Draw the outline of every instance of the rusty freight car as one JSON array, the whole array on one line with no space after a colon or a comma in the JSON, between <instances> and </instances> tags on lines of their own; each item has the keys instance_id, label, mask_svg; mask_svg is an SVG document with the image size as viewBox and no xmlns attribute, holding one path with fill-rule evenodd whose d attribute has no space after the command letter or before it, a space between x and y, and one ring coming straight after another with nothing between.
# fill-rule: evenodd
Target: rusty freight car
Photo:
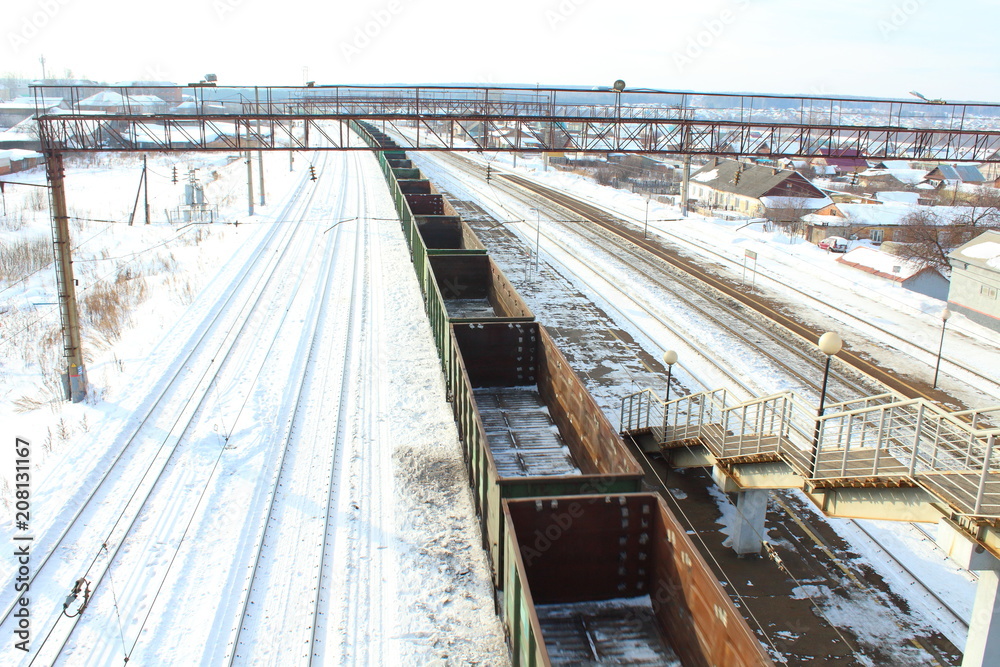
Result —
<instances>
[{"instance_id":1,"label":"rusty freight car","mask_svg":"<svg viewBox=\"0 0 1000 667\"><path fill-rule=\"evenodd\" d=\"M584 664L640 664L741 667L772 664L663 501L642 491L643 471L543 326L538 322L471 229L388 136L368 124L352 123L352 127L376 151L408 243L442 362L486 548L490 560L515 665Z\"/></svg>"},{"instance_id":2,"label":"rusty freight car","mask_svg":"<svg viewBox=\"0 0 1000 667\"><path fill-rule=\"evenodd\" d=\"M749 667L773 665L770 659L663 500L652 493L510 500L503 503L506 523L504 570L502 580L506 624L514 665L555 665L608 664Z\"/></svg>"}]
</instances>

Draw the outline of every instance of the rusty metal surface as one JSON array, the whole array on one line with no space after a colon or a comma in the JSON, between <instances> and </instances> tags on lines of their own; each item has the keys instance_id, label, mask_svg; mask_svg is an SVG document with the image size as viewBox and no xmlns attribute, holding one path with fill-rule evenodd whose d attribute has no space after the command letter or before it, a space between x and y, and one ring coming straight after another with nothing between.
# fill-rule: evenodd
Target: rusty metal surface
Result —
<instances>
[{"instance_id":1,"label":"rusty metal surface","mask_svg":"<svg viewBox=\"0 0 1000 667\"><path fill-rule=\"evenodd\" d=\"M406 194L406 201L414 215L445 215L443 197L438 194Z\"/></svg>"},{"instance_id":2,"label":"rusty metal surface","mask_svg":"<svg viewBox=\"0 0 1000 667\"><path fill-rule=\"evenodd\" d=\"M538 326L533 323L517 324L454 324L453 330L472 388L535 385L537 378Z\"/></svg>"},{"instance_id":3,"label":"rusty metal surface","mask_svg":"<svg viewBox=\"0 0 1000 667\"><path fill-rule=\"evenodd\" d=\"M404 195L419 194L431 194L431 186L430 181L423 179L398 179L398 185L399 189Z\"/></svg>"},{"instance_id":4,"label":"rusty metal surface","mask_svg":"<svg viewBox=\"0 0 1000 667\"><path fill-rule=\"evenodd\" d=\"M682 663L675 652L663 641L649 596L608 601L545 605L536 605L541 630L546 641L551 665L621 665L669 667L681 667Z\"/></svg>"},{"instance_id":5,"label":"rusty metal surface","mask_svg":"<svg viewBox=\"0 0 1000 667\"><path fill-rule=\"evenodd\" d=\"M732 667L770 666L771 661L663 500L652 494L622 494L510 500L504 502L509 528L508 539L517 547L517 569L534 605L558 604L612 600L648 595L662 641L675 651L685 666L725 665Z\"/></svg>"},{"instance_id":6,"label":"rusty metal surface","mask_svg":"<svg viewBox=\"0 0 1000 667\"><path fill-rule=\"evenodd\" d=\"M431 255L429 259L440 293L445 302L451 318L469 318L469 315L461 315L457 310L464 301L486 299L493 312L487 317L532 319L533 315L527 305L509 282L501 270L487 254L452 254L443 255Z\"/></svg>"},{"instance_id":7,"label":"rusty metal surface","mask_svg":"<svg viewBox=\"0 0 1000 667\"><path fill-rule=\"evenodd\" d=\"M570 449L566 446L536 388L529 386L516 387L489 387L476 389L474 393L476 403L498 474L503 478L580 475L580 469L576 466Z\"/></svg>"},{"instance_id":8,"label":"rusty metal surface","mask_svg":"<svg viewBox=\"0 0 1000 667\"><path fill-rule=\"evenodd\" d=\"M539 326L538 385L544 399L549 406L563 436L577 453L577 463L585 473L604 473L609 472L642 475L641 468L628 451L618 432L609 422L544 327Z\"/></svg>"}]
</instances>

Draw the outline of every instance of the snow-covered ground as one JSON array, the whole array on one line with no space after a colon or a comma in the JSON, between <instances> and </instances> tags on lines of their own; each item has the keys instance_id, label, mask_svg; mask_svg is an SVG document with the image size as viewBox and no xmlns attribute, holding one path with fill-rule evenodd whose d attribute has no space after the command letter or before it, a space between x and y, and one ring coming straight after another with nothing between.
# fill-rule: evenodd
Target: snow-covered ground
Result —
<instances>
[{"instance_id":1,"label":"snow-covered ground","mask_svg":"<svg viewBox=\"0 0 1000 667\"><path fill-rule=\"evenodd\" d=\"M316 625L328 661L501 664L507 660L451 414L445 402L440 369L402 236L372 157L298 155L291 173L286 155L265 155L269 204L246 216L246 163L217 155L150 158L152 225L125 225L135 200L140 162L135 157L102 156L94 163L70 161L67 179L80 299L116 284L132 310L111 321L85 315L84 344L92 390L88 403L74 405L59 401L60 341L51 267L41 267L25 279L0 285L1 411L10 441L16 434L32 442L32 524L38 558L134 425L136 411L150 401L218 307L220 294L242 287L238 278L257 249L267 248L276 225L289 225L295 188L312 189L315 204L298 216L305 241L292 265L304 280L296 298L259 325L262 338L274 342L275 358L258 379L233 373L211 401L190 458L173 482L174 493L156 500L99 587L73 640L68 664L105 664L134 648L136 658L168 664L217 663L240 641L239 662L279 664L300 659L313 583L329 615ZM837 263L815 246L729 221L679 216L677 209L652 202L648 227L718 265L718 253L730 257L729 271L740 277L745 250L758 252L756 284L788 300L832 305L814 316L840 330L849 344L881 359L888 348L897 370L927 379L932 372L943 304ZM976 360L976 367L999 377L998 335L956 315L949 321L941 385L969 408L1000 403L991 384L977 385L950 362ZM915 554L909 566L960 610L971 610L974 583L910 528L880 529ZM62 600L87 561L102 558L100 526L84 539L59 551L60 575L38 580L32 639L58 618ZM520 170L643 223L647 200L520 159ZM208 197L232 225L165 225L163 210L177 205L189 162L199 166ZM31 234L49 244L47 211L28 187L9 185L5 194L8 211L23 211L24 228L0 230L5 245ZM502 219L535 219L533 215L460 176L455 176ZM5 513L0 539L11 540L13 455L7 446L0 457ZM877 568L884 557L846 522L831 522ZM301 457L280 468L275 454L281 436L300 444ZM962 629L925 611L925 621L962 646ZM283 390L290 377L307 377L298 412ZM330 166L318 184L304 183L305 160ZM648 340L627 323L619 323L658 356L672 340ZM313 547L329 540L328 566L313 572ZM252 567L259 534L269 535L258 577ZM270 512L270 483L282 469L287 480ZM933 607L899 582L899 592L915 609ZM314 442L330 429L329 440L347 443L338 455ZM678 364L691 378L710 375L688 357ZM13 600L13 582L5 577L0 597L5 612ZM168 517L165 533L142 532L157 516ZM366 224L368 244L339 255L358 235ZM325 266L335 287L321 309ZM619 408L611 396L598 397L612 421ZM323 488L335 503L329 523L322 504ZM531 246L536 241L526 225L512 224ZM17 179L45 182L38 169ZM353 345L354 361L332 352ZM174 164L180 165L180 184L170 183ZM336 278L345 264L363 268ZM351 288L367 295L350 303ZM925 350L903 349L906 338ZM109 497L110 511L125 501ZM321 337L306 335L314 322ZM545 262L554 253L541 244ZM257 585L245 599L244 586Z\"/></svg>"},{"instance_id":2,"label":"snow-covered ground","mask_svg":"<svg viewBox=\"0 0 1000 667\"><path fill-rule=\"evenodd\" d=\"M692 215L683 219L678 209L652 201L649 207L649 230L741 280L745 249L758 252L756 286L792 306L802 318L836 328L853 348L863 350L899 372L930 381L940 334L943 303L836 262L837 255L820 250L812 244L765 231L762 226ZM919 578L968 621L975 593L975 576L955 565L927 536L907 523L869 522L862 524ZM964 364L974 359L975 367L996 378L1000 372L999 334L958 316L949 319L940 386L968 407L979 408L1000 404L994 383L970 377L948 359ZM600 251L576 245L569 251L546 243L545 234L560 232L546 228L546 217L541 216L542 233L540 249L543 262L552 262L580 290L605 307L617 324L642 344L657 359L665 349L681 349L683 344L654 322L633 323L643 317L631 311L619 290L593 292L599 281L580 282L575 276L587 275L591 267L601 265ZM943 633L960 649L965 643L965 628L916 585L851 521L822 518L817 511L815 520L827 520L857 553L857 564L870 564L908 604L920 623ZM459 198L477 199L484 208L519 234L532 253L536 242L536 213L524 204L483 183L480 178L455 169L430 153L411 156L427 174ZM644 225L647 198L601 185L581 176L542 168L539 159L519 157L517 172L573 194ZM771 369L766 360L743 357L744 373L760 383L760 395L788 389L788 379ZM681 376L689 381L717 377L705 360L693 353L678 361ZM544 323L544 303L558 297L547 293L545 285L533 281L528 303ZM858 609L856 615L838 613L838 617L864 637L872 620L870 610ZM615 397L594 394L610 420L617 420L619 405ZM494 165L512 168L509 158L489 156ZM698 333L699 323L687 321L682 328ZM631 276L616 276L627 292ZM689 391L720 388L719 383L706 387L695 385ZM746 280L749 285L754 267L749 265ZM690 318L690 313L675 313L674 318ZM618 398L632 389L623 385ZM908 341L924 349L905 347ZM724 387L741 395L739 387Z\"/></svg>"},{"instance_id":3,"label":"snow-covered ground","mask_svg":"<svg viewBox=\"0 0 1000 667\"><path fill-rule=\"evenodd\" d=\"M12 442L15 434L32 442L32 574L32 648L55 625L54 638L71 622L61 615L62 601L80 575L95 579L93 597L67 644L60 664L113 664L125 657L156 664L219 664L233 656L240 664L300 664L312 653L329 663L507 663L502 630L494 613L492 588L441 372L404 241L377 163L369 154L298 155L293 173L285 155L265 155L269 204L246 216L244 161L201 156L202 169L220 173L205 193L235 225L121 225L136 193L137 160L128 158L98 167L71 164L66 175L82 301L101 277L135 284L133 308L116 329L84 328L84 343L92 389L89 401L75 406L57 400L57 387L42 385L59 364L58 336L46 366L22 351L59 322L54 300L50 267L4 291L3 417ZM176 203L170 159L150 159L152 215ZM138 472L121 473L111 462L121 452L123 465L154 464L175 448L153 483ZM0 606L5 612L14 602L13 568L5 571ZM4 238L47 233L47 219L39 217ZM146 428L137 423L163 393L176 407L157 409ZM70 536L43 568L42 560L67 526ZM12 480L13 457L8 446L0 462L5 480ZM6 511L0 538L10 542L17 532ZM320 181L310 183L303 161L319 166ZM29 660L5 643L4 660ZM92 488L110 489L86 507ZM184 393L203 403L184 407ZM68 526L78 511L86 525ZM150 495L143 507L125 501ZM44 173L19 175L44 181Z\"/></svg>"}]
</instances>

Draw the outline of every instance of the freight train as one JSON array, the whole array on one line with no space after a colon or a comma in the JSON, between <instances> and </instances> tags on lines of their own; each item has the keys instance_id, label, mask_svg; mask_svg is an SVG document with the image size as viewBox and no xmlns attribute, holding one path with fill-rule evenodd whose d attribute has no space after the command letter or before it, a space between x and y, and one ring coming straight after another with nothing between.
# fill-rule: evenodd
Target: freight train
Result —
<instances>
[{"instance_id":1,"label":"freight train","mask_svg":"<svg viewBox=\"0 0 1000 667\"><path fill-rule=\"evenodd\" d=\"M643 490L643 469L599 408L552 339L493 260L470 226L388 135L370 124L352 122L352 128L376 153L398 213L428 314L459 432L463 453L513 664L529 666L557 664L641 664L740 667L773 663L661 496Z\"/></svg>"}]
</instances>

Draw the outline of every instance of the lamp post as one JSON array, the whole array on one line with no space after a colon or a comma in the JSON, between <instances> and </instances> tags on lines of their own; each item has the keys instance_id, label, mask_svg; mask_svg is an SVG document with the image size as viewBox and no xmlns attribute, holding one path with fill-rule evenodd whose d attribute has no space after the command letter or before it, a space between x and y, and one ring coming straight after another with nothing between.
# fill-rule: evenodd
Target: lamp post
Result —
<instances>
[{"instance_id":1,"label":"lamp post","mask_svg":"<svg viewBox=\"0 0 1000 667\"><path fill-rule=\"evenodd\" d=\"M649 209L650 199L648 196L645 208L645 212L644 235L644 239L646 239L648 230L649 214Z\"/></svg>"},{"instance_id":2,"label":"lamp post","mask_svg":"<svg viewBox=\"0 0 1000 667\"><path fill-rule=\"evenodd\" d=\"M938 379L942 353L947 321L951 317L951 312L946 306L941 314L942 326L936 365L933 382L933 388L937 388Z\"/></svg>"},{"instance_id":3,"label":"lamp post","mask_svg":"<svg viewBox=\"0 0 1000 667\"><path fill-rule=\"evenodd\" d=\"M831 361L832 357L842 350L842 338L836 332L825 332L818 341L818 348L827 356L826 361L813 440L812 465L812 476L815 477L817 472L819 440L821 424L820 420L823 416L825 400Z\"/></svg>"},{"instance_id":4,"label":"lamp post","mask_svg":"<svg viewBox=\"0 0 1000 667\"><path fill-rule=\"evenodd\" d=\"M665 403L669 401L670 387L670 383L672 372L672 366L678 361L678 355L676 351L672 350L667 350L663 355L662 359L667 366L668 371L665 396Z\"/></svg>"},{"instance_id":5,"label":"lamp post","mask_svg":"<svg viewBox=\"0 0 1000 667\"><path fill-rule=\"evenodd\" d=\"M535 259L534 266L535 272L537 275L539 264L540 240L540 212L537 208L533 210L535 210L536 214L536 246Z\"/></svg>"},{"instance_id":6,"label":"lamp post","mask_svg":"<svg viewBox=\"0 0 1000 667\"><path fill-rule=\"evenodd\" d=\"M620 150L620 136L621 114L621 95L624 90L626 85L624 81L619 79L614 82L612 89L615 91L616 98L615 107L615 148Z\"/></svg>"}]
</instances>

